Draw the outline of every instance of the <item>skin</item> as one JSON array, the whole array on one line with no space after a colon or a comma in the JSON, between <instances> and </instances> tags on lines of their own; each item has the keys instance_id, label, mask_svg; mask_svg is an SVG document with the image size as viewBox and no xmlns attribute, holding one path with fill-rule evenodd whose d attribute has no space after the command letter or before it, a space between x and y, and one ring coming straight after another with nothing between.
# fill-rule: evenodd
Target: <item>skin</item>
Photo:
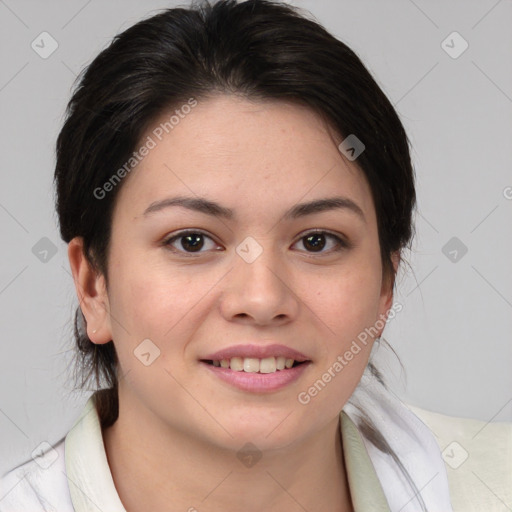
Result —
<instances>
[{"instance_id":1,"label":"skin","mask_svg":"<svg viewBox=\"0 0 512 512\"><path fill-rule=\"evenodd\" d=\"M390 309L392 302L392 282L383 278L376 215L369 187L356 161L348 161L336 148L340 141L312 110L286 102L254 102L234 96L220 95L199 102L122 182L114 211L108 265L109 287L103 275L94 271L83 255L81 238L72 239L67 250L89 337L97 345L113 340L120 360L119 419L102 434L117 491L127 511L279 511L328 510L344 512L353 510L344 466L338 414L358 384L370 356L371 341L305 406L296 397L311 386L348 349L355 338ZM283 389L266 394L241 391L213 376L198 360L217 350L247 342L266 344L281 343L303 352L312 362L299 379ZM178 195L203 196L235 211L236 220L226 220L174 206L148 215L142 214L152 202ZM348 197L362 209L364 220L347 208L325 211L292 220L283 219L284 212L298 203L335 196ZM336 251L337 241L325 235L325 248L316 253L303 237L313 228L330 231L351 244ZM206 234L200 252L191 252L183 238L164 245L169 236L185 229L197 229ZM147 367L132 352L147 337L160 349L160 356ZM264 250L252 263L245 262L235 250L250 235ZM248 441L255 445L263 456L253 467L245 467L235 455ZM144 141L153 128L170 117L166 111L140 140Z\"/></svg>"}]
</instances>

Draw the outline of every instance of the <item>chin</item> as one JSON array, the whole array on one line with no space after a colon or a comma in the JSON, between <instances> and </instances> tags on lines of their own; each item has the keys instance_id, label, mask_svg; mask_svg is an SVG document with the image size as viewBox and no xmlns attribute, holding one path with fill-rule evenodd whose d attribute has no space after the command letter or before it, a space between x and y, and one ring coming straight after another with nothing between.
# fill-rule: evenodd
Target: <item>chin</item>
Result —
<instances>
[{"instance_id":1,"label":"chin","mask_svg":"<svg viewBox=\"0 0 512 512\"><path fill-rule=\"evenodd\" d=\"M284 448L307 434L304 423L298 425L295 421L291 420L292 416L291 411L282 412L278 417L272 415L265 419L262 419L261 415L254 414L248 415L241 421L234 421L230 423L223 423L224 428L233 436L226 438L227 443L239 450L245 443L249 442L255 445L261 450L274 450Z\"/></svg>"}]
</instances>

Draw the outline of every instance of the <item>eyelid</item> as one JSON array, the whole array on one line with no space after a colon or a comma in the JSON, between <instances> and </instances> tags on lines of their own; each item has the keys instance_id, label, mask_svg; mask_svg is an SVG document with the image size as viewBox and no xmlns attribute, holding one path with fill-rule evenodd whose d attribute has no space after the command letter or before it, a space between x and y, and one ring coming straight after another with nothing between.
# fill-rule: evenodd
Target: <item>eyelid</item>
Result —
<instances>
[{"instance_id":1,"label":"eyelid","mask_svg":"<svg viewBox=\"0 0 512 512\"><path fill-rule=\"evenodd\" d=\"M171 251L187 256L197 256L206 251L200 251L196 253L177 250L171 247L171 243L177 240L190 234L200 234L207 238L208 238L218 245L220 245L211 235L201 229L185 229L165 237L162 241L162 245L165 247L170 248Z\"/></svg>"},{"instance_id":2,"label":"eyelid","mask_svg":"<svg viewBox=\"0 0 512 512\"><path fill-rule=\"evenodd\" d=\"M323 228L312 228L302 232L297 236L298 240L312 234L325 234L333 237L338 239L349 247L350 244L346 236L340 233Z\"/></svg>"},{"instance_id":3,"label":"eyelid","mask_svg":"<svg viewBox=\"0 0 512 512\"><path fill-rule=\"evenodd\" d=\"M305 253L309 256L314 257L315 255L324 256L330 255L338 252L345 249L350 249L354 246L346 237L340 233L334 232L327 229L318 228L314 228L305 231L299 234L297 240L293 245L308 236L316 234L322 234L328 237L335 239L338 246L335 248L328 251L315 253L316 252L300 251Z\"/></svg>"},{"instance_id":4,"label":"eyelid","mask_svg":"<svg viewBox=\"0 0 512 512\"><path fill-rule=\"evenodd\" d=\"M291 245L294 245L299 242L305 237L316 234L322 234L334 239L338 245L338 247L329 251L314 253L316 252L301 251L311 256L320 255L320 256L332 254L344 249L348 249L352 248L352 244L342 234L325 229L319 228L311 228L313 229L306 230L297 235L297 240ZM201 229L197 228L198 229L184 229L168 236L163 239L162 244L166 247L171 247L171 243L178 239L186 236L190 234L200 234L211 240L216 244L220 245L211 235ZM208 252L210 251L189 252L178 250L171 248L172 251L188 256L198 256L203 252Z\"/></svg>"}]
</instances>

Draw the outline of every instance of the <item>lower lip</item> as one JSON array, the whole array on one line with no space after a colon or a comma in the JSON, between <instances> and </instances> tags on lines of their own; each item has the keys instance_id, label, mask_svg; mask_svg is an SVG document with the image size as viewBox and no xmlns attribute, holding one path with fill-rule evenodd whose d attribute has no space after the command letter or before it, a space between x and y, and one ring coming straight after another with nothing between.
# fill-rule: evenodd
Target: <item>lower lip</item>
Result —
<instances>
[{"instance_id":1,"label":"lower lip","mask_svg":"<svg viewBox=\"0 0 512 512\"><path fill-rule=\"evenodd\" d=\"M217 377L243 391L256 392L272 392L281 389L295 381L299 378L311 362L305 362L292 368L283 370L277 370L276 372L265 374L253 372L238 371L234 371L228 368L217 367L201 361L201 363Z\"/></svg>"}]
</instances>

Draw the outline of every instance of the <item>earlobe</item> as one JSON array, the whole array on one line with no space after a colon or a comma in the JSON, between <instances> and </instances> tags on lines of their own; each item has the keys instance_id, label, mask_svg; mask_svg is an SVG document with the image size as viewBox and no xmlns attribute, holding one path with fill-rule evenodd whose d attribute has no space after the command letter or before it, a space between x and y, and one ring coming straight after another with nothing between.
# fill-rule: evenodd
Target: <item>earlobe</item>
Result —
<instances>
[{"instance_id":1,"label":"earlobe","mask_svg":"<svg viewBox=\"0 0 512 512\"><path fill-rule=\"evenodd\" d=\"M393 266L395 276L396 275L401 258L400 251L396 251L392 253L391 254L391 259Z\"/></svg>"},{"instance_id":2,"label":"earlobe","mask_svg":"<svg viewBox=\"0 0 512 512\"><path fill-rule=\"evenodd\" d=\"M392 306L393 292L394 284L400 261L400 251L396 251L390 254L390 259L392 264L393 270L393 274L390 276L386 276L387 278L383 280L383 286L382 293L388 295L388 299L389 303L388 308Z\"/></svg>"},{"instance_id":3,"label":"earlobe","mask_svg":"<svg viewBox=\"0 0 512 512\"><path fill-rule=\"evenodd\" d=\"M98 344L103 344L112 340L107 290L104 276L95 269L87 259L83 251L83 241L82 237L75 237L68 243L68 257L80 306L87 323L87 335L92 342Z\"/></svg>"},{"instance_id":4,"label":"earlobe","mask_svg":"<svg viewBox=\"0 0 512 512\"><path fill-rule=\"evenodd\" d=\"M388 313L392 306L393 302L394 293L393 293L395 278L398 268L400 261L400 252L395 250L390 256L393 267L393 276L387 276L383 279L382 283L381 296L381 307L379 313L381 318L387 318ZM385 326L380 330L379 337L381 336Z\"/></svg>"}]
</instances>

